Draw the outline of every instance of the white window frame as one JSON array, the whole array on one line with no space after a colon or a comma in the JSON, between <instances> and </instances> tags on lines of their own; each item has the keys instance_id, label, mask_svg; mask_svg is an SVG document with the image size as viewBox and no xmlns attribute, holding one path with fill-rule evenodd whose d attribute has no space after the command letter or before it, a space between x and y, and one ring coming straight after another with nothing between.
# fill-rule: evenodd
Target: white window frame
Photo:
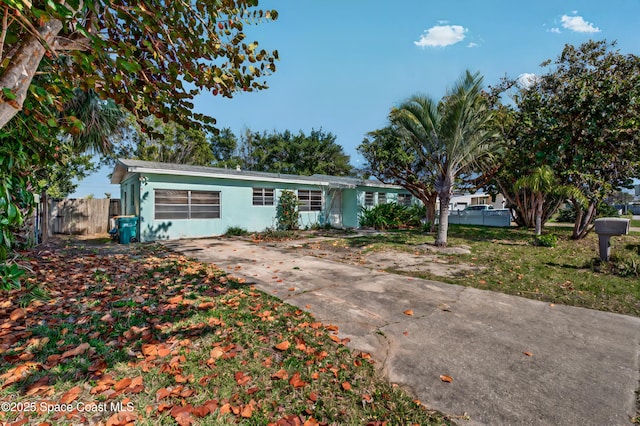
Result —
<instances>
[{"instance_id":1,"label":"white window frame","mask_svg":"<svg viewBox=\"0 0 640 426\"><path fill-rule=\"evenodd\" d=\"M252 206L273 206L275 201L275 188L263 188L254 187L252 190Z\"/></svg>"},{"instance_id":2,"label":"white window frame","mask_svg":"<svg viewBox=\"0 0 640 426\"><path fill-rule=\"evenodd\" d=\"M378 192L377 198L378 204L386 204L387 202L386 193L384 192Z\"/></svg>"},{"instance_id":3,"label":"white window frame","mask_svg":"<svg viewBox=\"0 0 640 426\"><path fill-rule=\"evenodd\" d=\"M375 194L376 193L368 191L364 193L364 207L366 208L375 206Z\"/></svg>"},{"instance_id":4,"label":"white window frame","mask_svg":"<svg viewBox=\"0 0 640 426\"><path fill-rule=\"evenodd\" d=\"M221 191L198 191L186 190L154 189L154 220L200 220L221 219ZM158 203L158 200L164 201L172 196L180 197L186 202L168 202ZM214 198L212 203L205 203L197 202L200 196L206 196Z\"/></svg>"},{"instance_id":5,"label":"white window frame","mask_svg":"<svg viewBox=\"0 0 640 426\"><path fill-rule=\"evenodd\" d=\"M305 212L322 211L323 201L323 192L320 190L298 190L297 195L299 203L299 212Z\"/></svg>"},{"instance_id":6,"label":"white window frame","mask_svg":"<svg viewBox=\"0 0 640 426\"><path fill-rule=\"evenodd\" d=\"M410 194L398 194L398 205L407 206L411 206L413 200L413 196Z\"/></svg>"}]
</instances>

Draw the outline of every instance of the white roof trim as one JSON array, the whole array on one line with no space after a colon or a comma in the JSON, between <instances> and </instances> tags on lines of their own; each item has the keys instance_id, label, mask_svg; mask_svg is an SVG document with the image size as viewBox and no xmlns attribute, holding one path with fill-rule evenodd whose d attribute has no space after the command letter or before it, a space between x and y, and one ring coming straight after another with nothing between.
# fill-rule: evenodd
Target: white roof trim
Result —
<instances>
[{"instance_id":1,"label":"white roof trim","mask_svg":"<svg viewBox=\"0 0 640 426\"><path fill-rule=\"evenodd\" d=\"M233 175L222 173L196 172L192 171L169 170L163 169L155 169L149 168L132 166L128 167L128 174L137 173L145 173L154 174L173 175L199 177L204 177L226 179L231 179L251 181L262 181L284 183L290 183L311 185L324 186L329 186L329 182L325 181L315 181L301 180L286 178L280 178L259 176L241 175Z\"/></svg>"}]
</instances>

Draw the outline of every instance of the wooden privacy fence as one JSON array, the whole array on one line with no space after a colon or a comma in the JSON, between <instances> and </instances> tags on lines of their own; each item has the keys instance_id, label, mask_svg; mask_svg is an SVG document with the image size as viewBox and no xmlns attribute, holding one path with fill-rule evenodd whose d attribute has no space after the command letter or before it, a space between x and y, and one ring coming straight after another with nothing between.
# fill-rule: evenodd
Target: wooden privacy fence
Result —
<instances>
[{"instance_id":1,"label":"wooden privacy fence","mask_svg":"<svg viewBox=\"0 0 640 426\"><path fill-rule=\"evenodd\" d=\"M64 234L85 235L105 233L109 230L109 219L114 216L120 214L120 199L64 199L66 200L51 201L49 209L49 230L50 234Z\"/></svg>"}]
</instances>

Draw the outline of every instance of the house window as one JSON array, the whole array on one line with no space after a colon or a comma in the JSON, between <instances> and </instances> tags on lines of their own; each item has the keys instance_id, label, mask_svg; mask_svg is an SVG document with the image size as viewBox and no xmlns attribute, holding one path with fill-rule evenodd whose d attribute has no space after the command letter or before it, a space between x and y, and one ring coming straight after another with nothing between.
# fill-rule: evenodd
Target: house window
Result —
<instances>
[{"instance_id":1,"label":"house window","mask_svg":"<svg viewBox=\"0 0 640 426\"><path fill-rule=\"evenodd\" d=\"M372 192L365 192L364 202L364 206L367 207L373 207L375 204L374 193Z\"/></svg>"},{"instance_id":2,"label":"house window","mask_svg":"<svg viewBox=\"0 0 640 426\"><path fill-rule=\"evenodd\" d=\"M386 193L382 192L379 192L378 195L378 204L386 204Z\"/></svg>"},{"instance_id":3,"label":"house window","mask_svg":"<svg viewBox=\"0 0 640 426\"><path fill-rule=\"evenodd\" d=\"M166 190L155 189L155 220L168 219L216 219L220 218L220 191Z\"/></svg>"},{"instance_id":4,"label":"house window","mask_svg":"<svg viewBox=\"0 0 640 426\"><path fill-rule=\"evenodd\" d=\"M406 206L410 206L412 203L412 195L410 194L398 194L398 204L401 205Z\"/></svg>"},{"instance_id":5,"label":"house window","mask_svg":"<svg viewBox=\"0 0 640 426\"><path fill-rule=\"evenodd\" d=\"M299 211L303 212L308 211L321 211L322 207L322 191L318 190L298 190L298 199L300 204Z\"/></svg>"},{"instance_id":6,"label":"house window","mask_svg":"<svg viewBox=\"0 0 640 426\"><path fill-rule=\"evenodd\" d=\"M274 206L274 188L253 188L253 206Z\"/></svg>"}]
</instances>

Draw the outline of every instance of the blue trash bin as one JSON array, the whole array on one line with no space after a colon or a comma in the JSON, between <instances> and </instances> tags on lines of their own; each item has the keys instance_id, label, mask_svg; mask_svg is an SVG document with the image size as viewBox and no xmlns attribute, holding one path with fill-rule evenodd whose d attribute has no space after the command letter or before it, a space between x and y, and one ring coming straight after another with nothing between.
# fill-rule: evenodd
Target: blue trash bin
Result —
<instances>
[{"instance_id":1,"label":"blue trash bin","mask_svg":"<svg viewBox=\"0 0 640 426\"><path fill-rule=\"evenodd\" d=\"M119 244L128 244L137 241L137 225L138 217L119 217L117 220L117 224L119 236Z\"/></svg>"}]
</instances>

